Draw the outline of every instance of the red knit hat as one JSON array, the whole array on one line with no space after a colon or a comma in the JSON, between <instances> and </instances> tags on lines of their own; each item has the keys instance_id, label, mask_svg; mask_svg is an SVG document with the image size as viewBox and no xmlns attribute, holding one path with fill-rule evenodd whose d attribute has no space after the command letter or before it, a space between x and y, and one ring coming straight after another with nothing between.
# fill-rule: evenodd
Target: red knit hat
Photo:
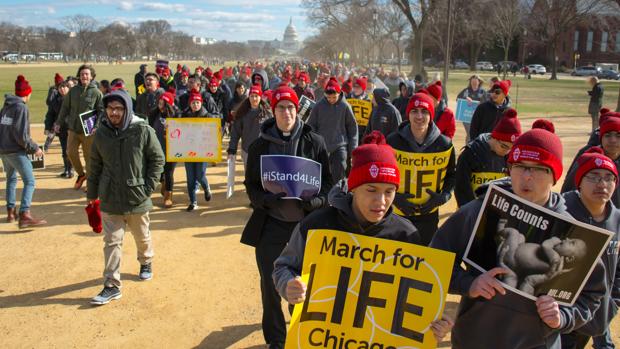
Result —
<instances>
[{"instance_id":1,"label":"red knit hat","mask_svg":"<svg viewBox=\"0 0 620 349\"><path fill-rule=\"evenodd\" d=\"M101 200L97 199L92 202L94 203L89 203L85 209L87 216L89 224L95 233L102 233L102 217L100 207L100 201Z\"/></svg>"},{"instance_id":2,"label":"red knit hat","mask_svg":"<svg viewBox=\"0 0 620 349\"><path fill-rule=\"evenodd\" d=\"M503 81L499 81L494 83L492 87L492 90L499 88L500 89L503 91L504 95L508 95L510 87L511 87L511 80L505 80Z\"/></svg>"},{"instance_id":3,"label":"red knit hat","mask_svg":"<svg viewBox=\"0 0 620 349\"><path fill-rule=\"evenodd\" d=\"M54 79L55 85L58 85L64 81L64 78L58 73L56 73Z\"/></svg>"},{"instance_id":4,"label":"red knit hat","mask_svg":"<svg viewBox=\"0 0 620 349\"><path fill-rule=\"evenodd\" d=\"M165 67L162 71L161 75L163 76L164 75L170 76L171 74L170 68L169 67Z\"/></svg>"},{"instance_id":5,"label":"red knit hat","mask_svg":"<svg viewBox=\"0 0 620 349\"><path fill-rule=\"evenodd\" d=\"M262 96L262 89L260 85L256 84L252 86L251 87L248 94L249 95L253 94L257 94L258 96Z\"/></svg>"},{"instance_id":6,"label":"red knit hat","mask_svg":"<svg viewBox=\"0 0 620 349\"><path fill-rule=\"evenodd\" d=\"M436 82L427 86L426 89L430 95L436 99L438 101L441 99L442 95L442 85L441 81L436 81Z\"/></svg>"},{"instance_id":7,"label":"red knit hat","mask_svg":"<svg viewBox=\"0 0 620 349\"><path fill-rule=\"evenodd\" d=\"M368 183L386 183L393 184L398 188L400 181L400 175L394 151L391 146L387 145L384 135L380 132L376 130L363 138L363 144L354 149L352 153L352 165L350 173L348 177L348 190L350 191L363 184Z\"/></svg>"},{"instance_id":8,"label":"red knit hat","mask_svg":"<svg viewBox=\"0 0 620 349\"><path fill-rule=\"evenodd\" d=\"M608 116L605 121L601 123L600 128L600 139L602 140L603 137L605 133L610 132L619 132L620 134L620 118L612 116Z\"/></svg>"},{"instance_id":9,"label":"red knit hat","mask_svg":"<svg viewBox=\"0 0 620 349\"><path fill-rule=\"evenodd\" d=\"M598 147L591 147L577 159L577 170L574 178L576 187L579 187L583 176L592 170L597 169L603 169L612 172L616 178L616 184L618 181L618 171L615 164L609 157L605 156L602 148Z\"/></svg>"},{"instance_id":10,"label":"red knit hat","mask_svg":"<svg viewBox=\"0 0 620 349\"><path fill-rule=\"evenodd\" d=\"M181 73L181 77L189 77L189 73L186 71L184 69Z\"/></svg>"},{"instance_id":11,"label":"red knit hat","mask_svg":"<svg viewBox=\"0 0 620 349\"><path fill-rule=\"evenodd\" d=\"M521 125L519 120L517 117L517 111L509 107L503 114L503 116L496 125L492 131L491 136L495 139L502 141L514 143L521 134Z\"/></svg>"},{"instance_id":12,"label":"red knit hat","mask_svg":"<svg viewBox=\"0 0 620 349\"><path fill-rule=\"evenodd\" d=\"M181 64L177 64L177 68L176 66L177 72L179 72L183 69L182 68Z\"/></svg>"},{"instance_id":13,"label":"red knit hat","mask_svg":"<svg viewBox=\"0 0 620 349\"><path fill-rule=\"evenodd\" d=\"M211 79L213 76L213 72L211 68L209 67L208 66L204 72L204 75L209 79Z\"/></svg>"},{"instance_id":14,"label":"red knit hat","mask_svg":"<svg viewBox=\"0 0 620 349\"><path fill-rule=\"evenodd\" d=\"M552 170L555 182L561 177L563 169L562 161L563 155L563 149L562 144L558 136L548 130L540 128L535 128L523 134L517 139L508 155L508 163L512 164L524 161L530 161L538 163L544 166L548 167Z\"/></svg>"},{"instance_id":15,"label":"red knit hat","mask_svg":"<svg viewBox=\"0 0 620 349\"><path fill-rule=\"evenodd\" d=\"M298 80L303 81L307 84L310 83L310 77L307 72L300 72L299 75Z\"/></svg>"},{"instance_id":16,"label":"red knit hat","mask_svg":"<svg viewBox=\"0 0 620 349\"><path fill-rule=\"evenodd\" d=\"M221 69L220 71L215 72L213 75L214 78L221 81L223 76L222 73Z\"/></svg>"},{"instance_id":17,"label":"red knit hat","mask_svg":"<svg viewBox=\"0 0 620 349\"><path fill-rule=\"evenodd\" d=\"M29 83L25 78L23 75L18 75L16 80L15 83L15 92L16 96L23 97L25 97L31 94L32 90L32 89Z\"/></svg>"},{"instance_id":18,"label":"red knit hat","mask_svg":"<svg viewBox=\"0 0 620 349\"><path fill-rule=\"evenodd\" d=\"M434 108L434 104L432 99L429 95L425 93L420 92L413 95L410 99L407 105L406 112L406 117L408 118L410 113L412 109L417 108L421 108L425 109L429 112L431 122L434 118L435 111Z\"/></svg>"},{"instance_id":19,"label":"red knit hat","mask_svg":"<svg viewBox=\"0 0 620 349\"><path fill-rule=\"evenodd\" d=\"M161 95L159 98L160 100L164 100L167 104L172 106L174 103L175 98L173 94L169 92L166 92L162 94Z\"/></svg>"},{"instance_id":20,"label":"red knit hat","mask_svg":"<svg viewBox=\"0 0 620 349\"><path fill-rule=\"evenodd\" d=\"M298 108L299 102L296 92L291 88L287 86L280 86L272 93L271 106L275 116L275 109L277 105L280 101L287 100L291 102Z\"/></svg>"},{"instance_id":21,"label":"red knit hat","mask_svg":"<svg viewBox=\"0 0 620 349\"><path fill-rule=\"evenodd\" d=\"M532 129L539 128L544 129L550 132L555 133L555 129L554 125L551 121L544 119L537 119L532 125Z\"/></svg>"},{"instance_id":22,"label":"red knit hat","mask_svg":"<svg viewBox=\"0 0 620 349\"><path fill-rule=\"evenodd\" d=\"M194 101L198 101L203 102L203 99L201 93L191 92L189 96L189 101L187 102L191 104Z\"/></svg>"},{"instance_id":23,"label":"red knit hat","mask_svg":"<svg viewBox=\"0 0 620 349\"><path fill-rule=\"evenodd\" d=\"M348 79L342 83L342 91L346 94L350 94L352 90L353 86L352 81L351 79Z\"/></svg>"},{"instance_id":24,"label":"red knit hat","mask_svg":"<svg viewBox=\"0 0 620 349\"><path fill-rule=\"evenodd\" d=\"M362 77L355 80L355 85L357 85L364 91L366 91L367 87L367 79L366 77Z\"/></svg>"},{"instance_id":25,"label":"red knit hat","mask_svg":"<svg viewBox=\"0 0 620 349\"><path fill-rule=\"evenodd\" d=\"M339 94L341 92L341 88L336 78L334 77L330 77L325 88L325 93L335 93Z\"/></svg>"},{"instance_id":26,"label":"red knit hat","mask_svg":"<svg viewBox=\"0 0 620 349\"><path fill-rule=\"evenodd\" d=\"M209 87L218 87L220 83L220 80L219 80L214 77L213 76L210 80L209 85Z\"/></svg>"}]
</instances>

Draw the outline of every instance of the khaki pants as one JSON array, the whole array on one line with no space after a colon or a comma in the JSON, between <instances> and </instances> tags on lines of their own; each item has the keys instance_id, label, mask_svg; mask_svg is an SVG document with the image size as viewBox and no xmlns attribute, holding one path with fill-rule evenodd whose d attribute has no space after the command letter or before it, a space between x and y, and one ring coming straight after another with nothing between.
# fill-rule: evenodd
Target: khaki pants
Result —
<instances>
[{"instance_id":1,"label":"khaki pants","mask_svg":"<svg viewBox=\"0 0 620 349\"><path fill-rule=\"evenodd\" d=\"M69 129L68 134L67 154L75 170L79 176L85 175L88 170L88 166L90 158L90 150L92 143L94 139L94 136L87 137L83 134L79 134ZM85 162L85 170L82 164L79 155L79 146L82 145L82 149L83 155Z\"/></svg>"},{"instance_id":2,"label":"khaki pants","mask_svg":"<svg viewBox=\"0 0 620 349\"><path fill-rule=\"evenodd\" d=\"M115 286L121 288L120 271L123 239L127 225L132 232L137 248L138 260L142 266L151 262L154 255L149 227L150 220L148 213L138 214L112 215L102 212L102 221L104 237L104 249L105 267L103 275L104 277L104 286L108 287Z\"/></svg>"}]
</instances>

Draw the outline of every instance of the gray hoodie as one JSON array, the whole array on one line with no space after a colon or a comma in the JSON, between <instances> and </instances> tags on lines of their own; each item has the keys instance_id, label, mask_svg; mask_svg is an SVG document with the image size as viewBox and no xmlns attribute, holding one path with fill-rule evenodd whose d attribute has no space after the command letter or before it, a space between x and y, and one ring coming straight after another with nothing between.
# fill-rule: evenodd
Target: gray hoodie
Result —
<instances>
[{"instance_id":1,"label":"gray hoodie","mask_svg":"<svg viewBox=\"0 0 620 349\"><path fill-rule=\"evenodd\" d=\"M402 121L401 115L397 108L389 100L390 95L387 89L375 89L373 93L377 106L373 108L372 112L370 116L368 125L365 130L365 134L369 134L375 130L379 131L385 136L397 130Z\"/></svg>"},{"instance_id":2,"label":"gray hoodie","mask_svg":"<svg viewBox=\"0 0 620 349\"><path fill-rule=\"evenodd\" d=\"M29 110L21 97L10 95L6 95L4 105L0 111L0 154L7 154L21 152L32 153L36 152L39 147L30 137L29 119Z\"/></svg>"},{"instance_id":3,"label":"gray hoodie","mask_svg":"<svg viewBox=\"0 0 620 349\"><path fill-rule=\"evenodd\" d=\"M343 93L341 92L338 101L333 105L329 103L324 96L314 107L308 119L308 124L313 130L324 138L329 154L342 147L346 147L348 154L351 154L352 150L358 145L358 131L356 119L352 111L351 106L347 103Z\"/></svg>"}]
</instances>

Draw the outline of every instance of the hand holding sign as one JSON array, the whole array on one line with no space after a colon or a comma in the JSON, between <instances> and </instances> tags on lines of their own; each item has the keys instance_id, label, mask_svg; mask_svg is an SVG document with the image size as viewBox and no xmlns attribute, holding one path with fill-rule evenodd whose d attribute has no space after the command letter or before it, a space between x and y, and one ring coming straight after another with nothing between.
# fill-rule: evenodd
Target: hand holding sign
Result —
<instances>
[{"instance_id":1,"label":"hand holding sign","mask_svg":"<svg viewBox=\"0 0 620 349\"><path fill-rule=\"evenodd\" d=\"M507 294L505 290L499 281L495 278L497 275L504 274L508 273L509 271L503 268L497 267L486 272L478 276L473 282L470 287L469 293L469 297L473 298L482 297L489 300L493 298L496 294L498 292L503 295Z\"/></svg>"},{"instance_id":2,"label":"hand holding sign","mask_svg":"<svg viewBox=\"0 0 620 349\"><path fill-rule=\"evenodd\" d=\"M540 317L546 325L553 329L559 328L561 324L561 317L558 303L557 303L553 297L545 295L541 295L536 301L537 311Z\"/></svg>"},{"instance_id":3,"label":"hand holding sign","mask_svg":"<svg viewBox=\"0 0 620 349\"><path fill-rule=\"evenodd\" d=\"M449 317L445 313L442 318L443 319L436 320L431 323L431 329L435 338L437 342L441 342L446 335L451 331L454 325L454 321Z\"/></svg>"},{"instance_id":4,"label":"hand holding sign","mask_svg":"<svg viewBox=\"0 0 620 349\"><path fill-rule=\"evenodd\" d=\"M293 279L292 279L287 282L286 294L288 302L291 304L298 304L304 302L306 295L306 285L299 276Z\"/></svg>"},{"instance_id":5,"label":"hand holding sign","mask_svg":"<svg viewBox=\"0 0 620 349\"><path fill-rule=\"evenodd\" d=\"M407 193L397 193L394 200L394 204L402 213L403 211L404 216L413 216L418 209L418 206L410 202L410 198L411 199L415 197L411 194Z\"/></svg>"},{"instance_id":6,"label":"hand holding sign","mask_svg":"<svg viewBox=\"0 0 620 349\"><path fill-rule=\"evenodd\" d=\"M287 195L286 194L282 192L277 194L271 193L269 192L263 195L263 206L265 209L269 209L275 207L275 206L279 200L280 200Z\"/></svg>"}]
</instances>

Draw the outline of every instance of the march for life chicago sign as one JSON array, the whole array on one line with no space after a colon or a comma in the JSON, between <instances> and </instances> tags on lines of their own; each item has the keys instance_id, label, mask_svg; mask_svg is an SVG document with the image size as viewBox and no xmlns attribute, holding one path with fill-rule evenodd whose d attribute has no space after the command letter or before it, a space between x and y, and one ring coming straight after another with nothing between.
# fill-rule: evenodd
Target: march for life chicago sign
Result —
<instances>
[{"instance_id":1,"label":"march for life chicago sign","mask_svg":"<svg viewBox=\"0 0 620 349\"><path fill-rule=\"evenodd\" d=\"M310 230L307 237L301 278L307 285L306 301L295 306L287 336L285 349L310 348L390 349L403 348L435 348L437 344L430 327L431 322L442 318L454 260L453 253L412 244L332 230Z\"/></svg>"},{"instance_id":2,"label":"march for life chicago sign","mask_svg":"<svg viewBox=\"0 0 620 349\"><path fill-rule=\"evenodd\" d=\"M508 273L498 276L504 287L524 297L534 300L541 295L549 295L562 305L572 306L578 297L599 258L606 249L613 234L606 230L583 223L527 201L495 185L491 184L486 194L464 257L465 262L482 272L498 267L507 269Z\"/></svg>"},{"instance_id":3,"label":"march for life chicago sign","mask_svg":"<svg viewBox=\"0 0 620 349\"><path fill-rule=\"evenodd\" d=\"M260 163L261 169L261 181L264 190L276 194L284 192L286 194L284 199L307 199L311 198L319 193L321 188L321 164L315 161L300 157L284 155L261 155Z\"/></svg>"},{"instance_id":4,"label":"march for life chicago sign","mask_svg":"<svg viewBox=\"0 0 620 349\"><path fill-rule=\"evenodd\" d=\"M221 150L222 146L221 135L221 119L217 118L169 118L165 120L167 124L166 133L166 162L219 162L221 159Z\"/></svg>"}]
</instances>

